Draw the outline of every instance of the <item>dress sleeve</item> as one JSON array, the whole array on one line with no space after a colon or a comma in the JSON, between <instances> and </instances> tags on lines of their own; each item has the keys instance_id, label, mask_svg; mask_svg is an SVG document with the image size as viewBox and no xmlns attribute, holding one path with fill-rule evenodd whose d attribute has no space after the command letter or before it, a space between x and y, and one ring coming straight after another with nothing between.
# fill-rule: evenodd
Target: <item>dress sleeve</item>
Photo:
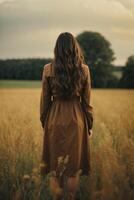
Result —
<instances>
[{"instance_id":1,"label":"dress sleeve","mask_svg":"<svg viewBox=\"0 0 134 200\"><path fill-rule=\"evenodd\" d=\"M81 94L82 102L82 107L87 119L88 126L89 130L92 129L93 123L93 108L90 104L91 88L91 79L89 67L87 66L85 70L86 72L86 76L85 81L83 87L82 96Z\"/></svg>"},{"instance_id":2,"label":"dress sleeve","mask_svg":"<svg viewBox=\"0 0 134 200\"><path fill-rule=\"evenodd\" d=\"M40 104L40 121L43 128L44 128L45 123L47 115L48 114L49 108L51 104L51 92L49 84L49 78L50 77L46 76L46 72L45 65L43 70L42 77L42 85L41 89Z\"/></svg>"}]
</instances>

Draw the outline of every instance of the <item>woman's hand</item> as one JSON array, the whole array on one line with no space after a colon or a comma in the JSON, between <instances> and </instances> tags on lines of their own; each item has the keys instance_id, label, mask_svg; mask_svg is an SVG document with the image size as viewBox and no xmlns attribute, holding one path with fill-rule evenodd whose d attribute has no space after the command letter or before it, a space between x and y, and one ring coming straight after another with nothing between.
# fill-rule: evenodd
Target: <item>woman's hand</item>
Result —
<instances>
[{"instance_id":1,"label":"woman's hand","mask_svg":"<svg viewBox=\"0 0 134 200\"><path fill-rule=\"evenodd\" d=\"M91 128L89 131L89 137L91 138L93 133Z\"/></svg>"}]
</instances>

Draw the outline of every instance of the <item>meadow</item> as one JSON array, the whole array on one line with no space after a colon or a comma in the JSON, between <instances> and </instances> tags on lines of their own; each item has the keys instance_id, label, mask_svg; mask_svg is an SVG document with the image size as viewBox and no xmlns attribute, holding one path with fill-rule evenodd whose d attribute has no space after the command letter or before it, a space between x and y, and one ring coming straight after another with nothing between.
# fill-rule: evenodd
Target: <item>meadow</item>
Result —
<instances>
[{"instance_id":1,"label":"meadow","mask_svg":"<svg viewBox=\"0 0 134 200\"><path fill-rule=\"evenodd\" d=\"M134 155L133 157L134 147L134 90L106 89L92 89L91 98L91 103L94 108L94 119L93 134L90 139L91 161L91 167L92 169L90 177L81 177L81 183L78 194L80 200L134 200ZM20 199L20 193L25 191L24 182L31 180L34 185L30 185L29 193L22 199L38 199L38 191L41 190L43 195L43 189L46 185L41 184L40 177L38 173L40 166L40 161L42 152L43 136L43 131L39 119L39 105L41 88L40 90L39 84L38 87L17 88L11 87L12 88L1 87L0 90L0 200L13 199ZM39 199L52 199L49 189L45 191L49 196Z\"/></svg>"}]
</instances>

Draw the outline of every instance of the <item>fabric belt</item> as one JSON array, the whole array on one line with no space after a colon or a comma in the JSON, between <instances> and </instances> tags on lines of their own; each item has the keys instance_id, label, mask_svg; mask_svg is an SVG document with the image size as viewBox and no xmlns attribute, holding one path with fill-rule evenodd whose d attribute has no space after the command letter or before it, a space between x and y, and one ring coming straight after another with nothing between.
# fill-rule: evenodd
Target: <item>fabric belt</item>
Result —
<instances>
[{"instance_id":1,"label":"fabric belt","mask_svg":"<svg viewBox=\"0 0 134 200\"><path fill-rule=\"evenodd\" d=\"M69 98L66 99L62 99L63 100L77 100L81 102L81 96L79 95L80 96L76 95L74 96L73 96ZM61 97L52 95L51 97L51 101L54 101L58 99L61 100L61 99Z\"/></svg>"}]
</instances>

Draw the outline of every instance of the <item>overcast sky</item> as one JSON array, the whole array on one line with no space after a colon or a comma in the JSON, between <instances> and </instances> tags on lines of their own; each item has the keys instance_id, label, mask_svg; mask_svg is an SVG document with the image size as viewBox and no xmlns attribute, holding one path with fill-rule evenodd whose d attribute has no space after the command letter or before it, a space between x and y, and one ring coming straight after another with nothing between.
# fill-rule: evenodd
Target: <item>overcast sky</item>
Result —
<instances>
[{"instance_id":1,"label":"overcast sky","mask_svg":"<svg viewBox=\"0 0 134 200\"><path fill-rule=\"evenodd\" d=\"M16 58L39 57L53 57L53 51L55 44L57 38L60 33L65 31L70 32L75 36L80 33L84 31L96 31L102 34L105 38L111 42L116 58L115 64L121 65L125 63L127 59L130 55L134 54L134 0L65 0L0 0L0 58Z\"/></svg>"}]
</instances>

